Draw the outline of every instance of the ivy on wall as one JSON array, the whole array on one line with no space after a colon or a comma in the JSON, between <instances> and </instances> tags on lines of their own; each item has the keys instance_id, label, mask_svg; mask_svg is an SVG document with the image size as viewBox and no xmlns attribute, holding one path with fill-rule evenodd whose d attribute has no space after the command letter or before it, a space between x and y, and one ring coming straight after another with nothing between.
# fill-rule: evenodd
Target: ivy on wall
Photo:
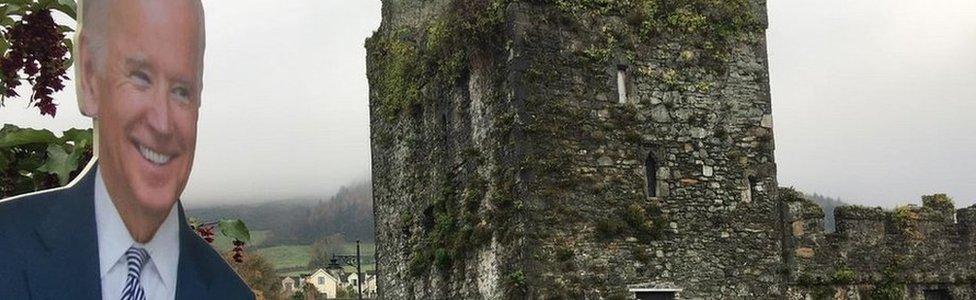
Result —
<instances>
[{"instance_id":1,"label":"ivy on wall","mask_svg":"<svg viewBox=\"0 0 976 300\"><path fill-rule=\"evenodd\" d=\"M467 67L470 52L493 48L502 48L507 46L500 38L506 18L506 8L512 3L552 5L561 11L565 20L578 26L591 25L592 20L599 17L619 17L627 22L627 28L601 27L603 41L587 47L579 54L594 62L607 63L615 51L624 51L626 56L635 56L637 44L675 43L681 46L672 53L676 61L700 68L711 74L721 73L731 58L731 45L737 41L757 37L765 28L753 0L682 0L678 1L642 0L471 0L451 2L447 10L420 28L390 28L367 41L372 66L370 82L376 92L379 116L388 121L395 119L404 108L419 104L425 99L424 89L435 89L455 84ZM688 72L666 69L655 75L676 86L691 89L706 90L711 86L706 82L697 82L686 87L678 83L692 81Z\"/></svg>"}]
</instances>

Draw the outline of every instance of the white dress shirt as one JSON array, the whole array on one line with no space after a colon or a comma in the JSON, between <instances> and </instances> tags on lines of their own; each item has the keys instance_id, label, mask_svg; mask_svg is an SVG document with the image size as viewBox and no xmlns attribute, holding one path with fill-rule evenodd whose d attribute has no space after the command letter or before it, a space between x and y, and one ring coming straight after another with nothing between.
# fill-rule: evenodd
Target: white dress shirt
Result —
<instances>
[{"instance_id":1,"label":"white dress shirt","mask_svg":"<svg viewBox=\"0 0 976 300\"><path fill-rule=\"evenodd\" d=\"M127 276L126 258L125 254L128 249L133 246L144 248L149 254L148 263L144 265L140 278L141 284L146 294L146 300L170 300L175 298L179 257L178 212L175 204L153 238L146 245L134 241L124 224L105 187L100 171L96 171L94 201L98 244L102 299L107 300L120 300Z\"/></svg>"}]
</instances>

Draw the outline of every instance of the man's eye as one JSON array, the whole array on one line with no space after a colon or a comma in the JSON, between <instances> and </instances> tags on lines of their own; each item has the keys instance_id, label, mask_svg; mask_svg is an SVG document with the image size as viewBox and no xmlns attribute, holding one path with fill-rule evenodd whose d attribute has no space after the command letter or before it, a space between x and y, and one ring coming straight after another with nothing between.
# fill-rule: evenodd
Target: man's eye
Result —
<instances>
[{"instance_id":1,"label":"man's eye","mask_svg":"<svg viewBox=\"0 0 976 300\"><path fill-rule=\"evenodd\" d=\"M130 78L138 84L140 85L147 86L151 84L151 81L149 77L145 72L139 71L135 71L130 74Z\"/></svg>"},{"instance_id":2,"label":"man's eye","mask_svg":"<svg viewBox=\"0 0 976 300\"><path fill-rule=\"evenodd\" d=\"M182 101L187 102L190 100L191 94L190 96L190 91L186 88L182 87L178 87L173 89L172 90L172 94L177 98L175 99Z\"/></svg>"}]
</instances>

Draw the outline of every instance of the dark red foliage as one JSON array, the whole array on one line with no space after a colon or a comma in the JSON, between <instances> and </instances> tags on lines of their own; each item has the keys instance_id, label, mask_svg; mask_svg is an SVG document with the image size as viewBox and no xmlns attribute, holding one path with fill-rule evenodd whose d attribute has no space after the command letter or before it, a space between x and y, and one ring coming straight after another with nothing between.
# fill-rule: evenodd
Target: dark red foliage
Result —
<instances>
[{"instance_id":1,"label":"dark red foliage","mask_svg":"<svg viewBox=\"0 0 976 300\"><path fill-rule=\"evenodd\" d=\"M243 247L245 243L242 241L234 239L236 240L232 243L236 246L232 249L235 253L233 256L234 261L238 263L242 263L243 261Z\"/></svg>"},{"instance_id":2,"label":"dark red foliage","mask_svg":"<svg viewBox=\"0 0 976 300\"><path fill-rule=\"evenodd\" d=\"M40 10L28 14L10 28L4 35L10 45L8 53L0 59L0 80L4 85L3 95L7 97L19 96L15 90L21 83L21 79L26 79L32 86L32 94L29 102L39 109L42 115L56 116L57 105L53 101L52 94L64 88L63 81L70 79L66 75L68 48L63 42L65 36L54 21L49 10ZM19 77L22 71L26 78Z\"/></svg>"},{"instance_id":3,"label":"dark red foliage","mask_svg":"<svg viewBox=\"0 0 976 300\"><path fill-rule=\"evenodd\" d=\"M199 236L200 235L207 243L212 243L214 240L213 226L202 226L196 229L196 230Z\"/></svg>"},{"instance_id":4,"label":"dark red foliage","mask_svg":"<svg viewBox=\"0 0 976 300\"><path fill-rule=\"evenodd\" d=\"M204 224L194 228L198 235L202 237L206 242L211 243L214 241L214 230L216 222L211 222L209 223L204 223ZM242 263L244 258L243 254L245 242L236 239L232 242L235 247L231 250L235 253L233 256L234 261L238 263Z\"/></svg>"}]
</instances>

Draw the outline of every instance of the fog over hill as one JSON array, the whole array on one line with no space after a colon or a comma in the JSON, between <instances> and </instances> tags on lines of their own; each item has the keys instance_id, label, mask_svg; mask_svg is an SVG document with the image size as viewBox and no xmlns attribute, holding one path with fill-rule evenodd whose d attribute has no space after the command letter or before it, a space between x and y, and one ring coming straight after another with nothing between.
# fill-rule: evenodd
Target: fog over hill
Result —
<instances>
[{"instance_id":1,"label":"fog over hill","mask_svg":"<svg viewBox=\"0 0 976 300\"><path fill-rule=\"evenodd\" d=\"M374 241L371 181L361 181L350 185L341 187L336 194L325 200L312 200L302 199L278 200L257 204L227 205L188 209L187 215L198 219L209 220L224 218L238 218L243 220L252 231L267 230L272 232L262 246L271 246L287 244L311 244L320 239L335 234L342 234L347 241L360 240L368 242Z\"/></svg>"}]
</instances>

